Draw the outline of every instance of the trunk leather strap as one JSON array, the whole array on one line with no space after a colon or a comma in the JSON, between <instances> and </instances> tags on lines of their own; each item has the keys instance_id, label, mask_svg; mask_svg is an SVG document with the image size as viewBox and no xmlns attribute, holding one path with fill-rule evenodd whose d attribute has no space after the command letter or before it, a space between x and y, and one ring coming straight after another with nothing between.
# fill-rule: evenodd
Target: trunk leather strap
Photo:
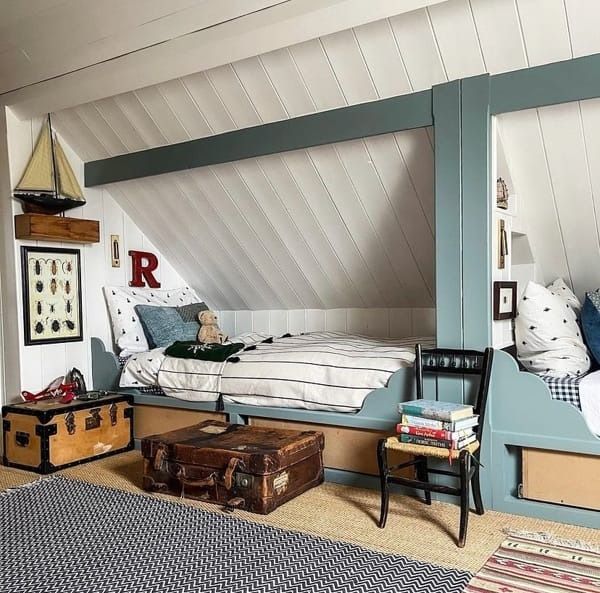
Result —
<instances>
[{"instance_id":1,"label":"trunk leather strap","mask_svg":"<svg viewBox=\"0 0 600 593\"><path fill-rule=\"evenodd\" d=\"M227 491L231 490L233 482L233 476L237 467L241 462L243 466L243 464L241 459L234 457L232 457L229 461L226 469L224 475L224 485Z\"/></svg>"},{"instance_id":2,"label":"trunk leather strap","mask_svg":"<svg viewBox=\"0 0 600 593\"><path fill-rule=\"evenodd\" d=\"M153 465L155 471L159 471L162 469L163 465L166 460L167 456L167 450L166 445L160 444L157 448L154 458Z\"/></svg>"}]
</instances>

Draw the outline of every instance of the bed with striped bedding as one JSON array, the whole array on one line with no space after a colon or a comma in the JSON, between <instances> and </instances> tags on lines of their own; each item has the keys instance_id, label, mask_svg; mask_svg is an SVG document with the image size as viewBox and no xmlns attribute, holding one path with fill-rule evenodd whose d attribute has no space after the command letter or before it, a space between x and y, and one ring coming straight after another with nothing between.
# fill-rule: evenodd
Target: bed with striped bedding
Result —
<instances>
[{"instance_id":1,"label":"bed with striped bedding","mask_svg":"<svg viewBox=\"0 0 600 593\"><path fill-rule=\"evenodd\" d=\"M224 401L261 406L284 407L343 412L355 412L360 409L367 395L375 389L386 386L392 374L399 370L413 365L415 343L428 347L435 345L432 337L416 337L397 339L385 339L334 332L315 332L278 338L259 336L241 338L248 347L226 362L218 363L164 356L157 374L158 384L168 396L194 401L213 401L222 395Z\"/></svg>"}]
</instances>

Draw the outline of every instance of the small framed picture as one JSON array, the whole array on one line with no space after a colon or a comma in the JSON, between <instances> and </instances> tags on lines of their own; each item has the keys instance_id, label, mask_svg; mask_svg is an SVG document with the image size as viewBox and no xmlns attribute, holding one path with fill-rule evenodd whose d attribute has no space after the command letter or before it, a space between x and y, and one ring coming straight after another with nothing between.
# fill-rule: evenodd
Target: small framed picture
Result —
<instances>
[{"instance_id":1,"label":"small framed picture","mask_svg":"<svg viewBox=\"0 0 600 593\"><path fill-rule=\"evenodd\" d=\"M517 281L495 281L493 287L493 320L501 320L512 319L516 317L517 293Z\"/></svg>"},{"instance_id":2,"label":"small framed picture","mask_svg":"<svg viewBox=\"0 0 600 593\"><path fill-rule=\"evenodd\" d=\"M71 249L21 246L21 253L25 346L31 345L83 341L80 249Z\"/></svg>"}]
</instances>

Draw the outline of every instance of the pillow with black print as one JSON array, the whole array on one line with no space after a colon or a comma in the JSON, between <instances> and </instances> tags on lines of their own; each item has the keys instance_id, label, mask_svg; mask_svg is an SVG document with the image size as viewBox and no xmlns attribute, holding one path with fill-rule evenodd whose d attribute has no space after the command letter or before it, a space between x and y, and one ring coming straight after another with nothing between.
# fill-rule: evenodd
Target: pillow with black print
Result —
<instances>
[{"instance_id":1,"label":"pillow with black print","mask_svg":"<svg viewBox=\"0 0 600 593\"><path fill-rule=\"evenodd\" d=\"M579 317L582 308L582 304L578 298L565 282L562 278L557 278L554 282L547 286L548 289L551 293L556 295L563 299L573 310L576 317Z\"/></svg>"},{"instance_id":2,"label":"pillow with black print","mask_svg":"<svg viewBox=\"0 0 600 593\"><path fill-rule=\"evenodd\" d=\"M104 286L104 292L109 313L115 342L122 356L129 356L135 353L149 350L149 345L139 318L135 310L135 305L174 306L178 307L202 301L190 287L171 289L158 289L108 286Z\"/></svg>"},{"instance_id":3,"label":"pillow with black print","mask_svg":"<svg viewBox=\"0 0 600 593\"><path fill-rule=\"evenodd\" d=\"M518 358L527 370L535 373L559 377L584 375L590 368L590 358L572 306L561 297L542 286L533 282L529 282L518 304L518 310L515 326L515 336Z\"/></svg>"}]
</instances>

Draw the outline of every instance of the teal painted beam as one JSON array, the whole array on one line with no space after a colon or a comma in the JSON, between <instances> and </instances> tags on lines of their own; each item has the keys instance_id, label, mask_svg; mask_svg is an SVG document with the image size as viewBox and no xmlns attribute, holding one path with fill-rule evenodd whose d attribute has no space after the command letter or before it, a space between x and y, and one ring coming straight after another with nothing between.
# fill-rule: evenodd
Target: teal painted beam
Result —
<instances>
[{"instance_id":1,"label":"teal painted beam","mask_svg":"<svg viewBox=\"0 0 600 593\"><path fill-rule=\"evenodd\" d=\"M593 55L495 75L491 77L491 114L497 114L586 99L596 98L600 97L600 54Z\"/></svg>"},{"instance_id":2,"label":"teal painted beam","mask_svg":"<svg viewBox=\"0 0 600 593\"><path fill-rule=\"evenodd\" d=\"M465 347L482 350L492 344L491 275L492 266L490 229L492 220L490 189L491 185L491 118L489 109L490 95L490 79L489 74L461 80L461 116L462 230L463 242L461 256L462 260L463 310L463 335ZM492 450L490 444L490 423L487 417L482 440L481 460L483 464L481 486L484 503L490 506L492 499ZM474 403L476 385L465 379L463 403Z\"/></svg>"},{"instance_id":3,"label":"teal painted beam","mask_svg":"<svg viewBox=\"0 0 600 593\"><path fill-rule=\"evenodd\" d=\"M435 147L435 199L436 311L437 342L439 347L462 348L463 343L462 274L462 198L461 143L461 90L459 81L454 81L449 83L433 87L433 103Z\"/></svg>"},{"instance_id":4,"label":"teal painted beam","mask_svg":"<svg viewBox=\"0 0 600 593\"><path fill-rule=\"evenodd\" d=\"M239 160L372 136L432 125L431 90L419 92L336 109L174 144L89 162L85 164L85 186L89 187Z\"/></svg>"},{"instance_id":5,"label":"teal painted beam","mask_svg":"<svg viewBox=\"0 0 600 593\"><path fill-rule=\"evenodd\" d=\"M489 106L490 98L490 77L486 75L461 80L462 214L462 223L463 247L462 251L463 313L463 335L465 347L481 350L492 344L491 282L492 278L491 246L492 202L490 195L491 181L490 147L491 143L491 119Z\"/></svg>"}]
</instances>

